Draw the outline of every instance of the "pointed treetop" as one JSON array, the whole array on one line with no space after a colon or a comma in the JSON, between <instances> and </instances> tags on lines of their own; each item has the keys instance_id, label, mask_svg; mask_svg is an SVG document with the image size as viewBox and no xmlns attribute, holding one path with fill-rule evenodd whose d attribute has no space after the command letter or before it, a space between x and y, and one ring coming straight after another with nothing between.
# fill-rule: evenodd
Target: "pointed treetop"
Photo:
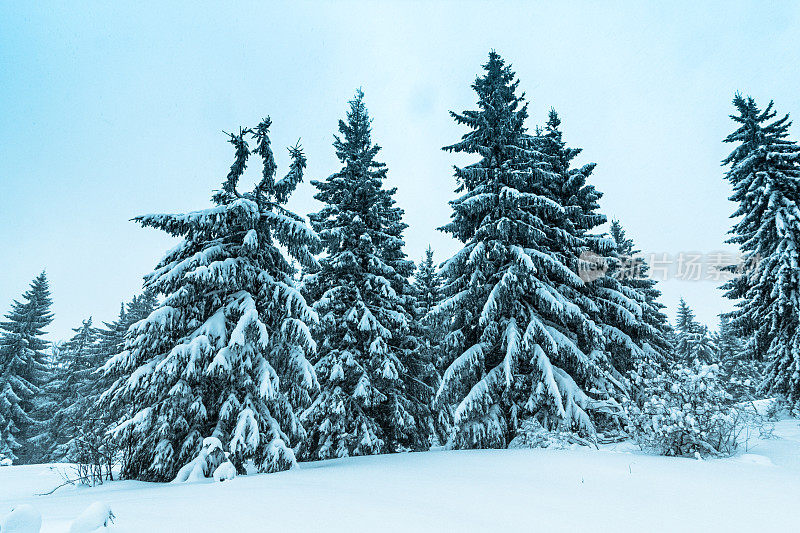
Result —
<instances>
[{"instance_id":1,"label":"pointed treetop","mask_svg":"<svg viewBox=\"0 0 800 533\"><path fill-rule=\"evenodd\" d=\"M514 112L524 100L525 94L516 97L515 91L520 83L510 65L506 65L505 62L495 50L491 50L489 54L489 61L482 66L486 72L483 76L478 76L472 86L480 98L478 104L485 110L495 110L499 112L505 107ZM527 119L527 106L523 105L521 111Z\"/></svg>"},{"instance_id":2,"label":"pointed treetop","mask_svg":"<svg viewBox=\"0 0 800 533\"><path fill-rule=\"evenodd\" d=\"M38 329L48 325L52 322L54 314L49 310L52 303L52 299L46 272L42 271L30 284L28 289L23 294L24 302L14 301L11 312L5 316L11 321L30 320L35 317L37 330L28 332L34 335L43 335L46 333ZM5 323L5 325L12 329L3 328L9 331L15 330L11 323ZM32 310L35 315L30 315Z\"/></svg>"},{"instance_id":3,"label":"pointed treetop","mask_svg":"<svg viewBox=\"0 0 800 533\"><path fill-rule=\"evenodd\" d=\"M229 142L235 147L235 157L221 190L217 191L213 196L213 200L218 204L223 204L228 203L239 196L236 189L239 180L245 171L250 153L250 150L245 136L249 133L249 129L241 128L238 134L229 134Z\"/></svg>"},{"instance_id":4,"label":"pointed treetop","mask_svg":"<svg viewBox=\"0 0 800 533\"><path fill-rule=\"evenodd\" d=\"M370 162L381 148L376 145L372 145L371 136L371 120L364 102L364 92L360 87L356 92L354 98L349 101L349 108L346 121L340 119L338 128L341 135L335 135L334 147L338 158L344 163L363 162Z\"/></svg>"},{"instance_id":5,"label":"pointed treetop","mask_svg":"<svg viewBox=\"0 0 800 533\"><path fill-rule=\"evenodd\" d=\"M489 55L489 60L483 67L485 74L478 76L472 86L478 96L478 111L465 111L461 114L451 111L450 113L457 123L467 125L473 130L464 135L461 142L442 148L447 151L456 152L480 153L485 156L490 156L486 152L486 148L496 152L502 152L508 143L516 144L518 137L525 132L524 122L528 116L525 94L516 95L519 82L516 75L498 54L493 49Z\"/></svg>"},{"instance_id":6,"label":"pointed treetop","mask_svg":"<svg viewBox=\"0 0 800 533\"><path fill-rule=\"evenodd\" d=\"M271 118L266 116L259 124L253 132L256 142L256 147L253 152L262 157L263 162L262 175L262 179L258 187L266 192L271 192L274 184L274 178L277 168L271 148L271 142L269 138L269 129L271 125Z\"/></svg>"},{"instance_id":7,"label":"pointed treetop","mask_svg":"<svg viewBox=\"0 0 800 533\"><path fill-rule=\"evenodd\" d=\"M683 298L680 298L678 308L676 328L680 331L685 333L693 331L697 325L695 321L695 317L694 313Z\"/></svg>"},{"instance_id":8,"label":"pointed treetop","mask_svg":"<svg viewBox=\"0 0 800 533\"><path fill-rule=\"evenodd\" d=\"M561 124L561 120L557 113L555 109L551 107L548 113L548 119L546 123L546 129L547 133L558 137L559 141L561 137L561 132L559 128Z\"/></svg>"},{"instance_id":9,"label":"pointed treetop","mask_svg":"<svg viewBox=\"0 0 800 533\"><path fill-rule=\"evenodd\" d=\"M617 251L620 255L627 256L633 255L634 252L633 247L634 247L632 239L627 238L626 233L618 219L612 219L610 227L610 234L615 243L616 243Z\"/></svg>"},{"instance_id":10,"label":"pointed treetop","mask_svg":"<svg viewBox=\"0 0 800 533\"><path fill-rule=\"evenodd\" d=\"M795 142L787 139L788 135L788 130L791 124L788 113L781 118L776 120L777 112L773 110L773 101L770 101L766 108L761 112L752 96L745 97L737 91L732 102L739 114L729 117L742 125L739 128L725 138L723 142L738 142L743 143L722 161L723 165L733 164L734 165L745 158L755 149L761 146L770 146L770 151L796 151Z\"/></svg>"}]
</instances>

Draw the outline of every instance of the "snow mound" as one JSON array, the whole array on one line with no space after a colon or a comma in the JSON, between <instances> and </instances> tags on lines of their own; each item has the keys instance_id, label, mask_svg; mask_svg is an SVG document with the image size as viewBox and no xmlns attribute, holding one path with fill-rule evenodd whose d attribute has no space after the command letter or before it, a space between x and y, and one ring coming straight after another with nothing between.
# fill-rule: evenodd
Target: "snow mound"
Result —
<instances>
[{"instance_id":1,"label":"snow mound","mask_svg":"<svg viewBox=\"0 0 800 533\"><path fill-rule=\"evenodd\" d=\"M101 528L104 528L114 521L115 516L108 504L101 502L94 502L79 516L73 521L68 533L88 533L93 532Z\"/></svg>"},{"instance_id":2,"label":"snow mound","mask_svg":"<svg viewBox=\"0 0 800 533\"><path fill-rule=\"evenodd\" d=\"M233 479L235 478L237 474L235 466L229 461L225 461L217 467L213 473L213 477L215 481L220 482Z\"/></svg>"},{"instance_id":3,"label":"snow mound","mask_svg":"<svg viewBox=\"0 0 800 533\"><path fill-rule=\"evenodd\" d=\"M0 531L3 533L39 533L42 525L42 517L40 512L31 505L27 504L23 504L16 507L0 521Z\"/></svg>"}]
</instances>

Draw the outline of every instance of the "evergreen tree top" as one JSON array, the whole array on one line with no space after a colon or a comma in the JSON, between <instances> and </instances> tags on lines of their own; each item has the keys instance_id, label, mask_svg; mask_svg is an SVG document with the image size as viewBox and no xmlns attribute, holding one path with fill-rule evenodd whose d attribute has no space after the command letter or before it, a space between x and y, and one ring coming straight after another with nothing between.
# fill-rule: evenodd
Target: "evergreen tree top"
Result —
<instances>
[{"instance_id":1,"label":"evergreen tree top","mask_svg":"<svg viewBox=\"0 0 800 533\"><path fill-rule=\"evenodd\" d=\"M434 258L434 251L431 245L428 245L425 251L425 256L424 263L428 268L435 269L434 261L433 256Z\"/></svg>"},{"instance_id":2,"label":"evergreen tree top","mask_svg":"<svg viewBox=\"0 0 800 533\"><path fill-rule=\"evenodd\" d=\"M379 170L385 169L385 164L374 161L374 158L380 150L380 146L371 142L371 120L364 102L364 92L360 87L356 92L354 98L349 101L349 109L347 113L347 120L339 120L338 129L341 135L334 135L334 146L337 156L341 162L350 165L363 165L368 168Z\"/></svg>"},{"instance_id":3,"label":"evergreen tree top","mask_svg":"<svg viewBox=\"0 0 800 533\"><path fill-rule=\"evenodd\" d=\"M694 331L698 325L696 322L694 313L685 300L682 297L679 302L676 328L680 331L686 333Z\"/></svg>"},{"instance_id":4,"label":"evergreen tree top","mask_svg":"<svg viewBox=\"0 0 800 533\"><path fill-rule=\"evenodd\" d=\"M770 151L785 152L794 152L798 150L794 141L788 140L788 129L791 125L788 113L779 119L773 120L778 115L773 109L773 101L770 101L766 108L761 112L752 96L745 97L737 92L733 100L733 104L738 111L739 115L730 115L731 119L742 125L725 138L723 142L738 142L742 143L727 157L723 161L723 165L733 164L732 173L737 163L744 159L754 150L762 146L768 146Z\"/></svg>"},{"instance_id":5,"label":"evergreen tree top","mask_svg":"<svg viewBox=\"0 0 800 533\"><path fill-rule=\"evenodd\" d=\"M274 182L275 167L268 137L270 118L265 118L256 129L241 128L239 134L231 135L229 141L235 148L235 160L220 190L212 196L217 206L184 214L155 214L140 216L133 219L144 227L154 227L177 237L185 237L186 241L178 245L163 258L157 271L147 279L157 280L163 274L171 271L174 266L173 262L199 243L203 243L204 252L216 258L231 252L235 255L258 257L260 261L273 265L286 275L296 269L279 253L275 253L275 241L286 248L290 256L305 267L316 267L316 261L312 255L319 247L319 238L306 224L302 217L286 209L283 205L302 179L306 159L298 145L289 149L292 160L287 176ZM236 189L251 152L246 139L255 140L256 146L254 152L261 156L263 164L262 179L251 192L241 193ZM180 280L170 278L154 284L147 282L147 289L153 292L171 293L172 285L159 285L164 281L172 284ZM199 255L193 259L199 261L204 259ZM259 233L263 241L259 241Z\"/></svg>"},{"instance_id":6,"label":"evergreen tree top","mask_svg":"<svg viewBox=\"0 0 800 533\"><path fill-rule=\"evenodd\" d=\"M434 251L429 244L425 252L425 256L420 262L415 274L415 286L418 293L417 295L424 314L428 313L441 300L441 286L442 282L436 268L434 260Z\"/></svg>"},{"instance_id":7,"label":"evergreen tree top","mask_svg":"<svg viewBox=\"0 0 800 533\"><path fill-rule=\"evenodd\" d=\"M492 50L489 55L489 61L482 66L486 74L477 77L472 86L478 96L479 111L449 112L457 123L469 126L474 132L464 135L461 142L445 147L445 150L457 152L478 152L478 146L490 147L502 151L502 140L515 140L515 137L525 132L524 122L528 116L524 93L518 96L516 92L519 82L510 64L506 65L498 53Z\"/></svg>"},{"instance_id":8,"label":"evergreen tree top","mask_svg":"<svg viewBox=\"0 0 800 533\"><path fill-rule=\"evenodd\" d=\"M599 201L603 194L587 181L597 164L589 163L579 167L573 167L572 162L581 153L582 149L569 147L563 139L562 122L555 109L551 108L548 115L548 120L543 130L537 128L537 136L534 140L539 152L545 156L551 170L549 194L566 209L567 225L576 235L582 235L606 222L606 217L599 212Z\"/></svg>"},{"instance_id":9,"label":"evergreen tree top","mask_svg":"<svg viewBox=\"0 0 800 533\"><path fill-rule=\"evenodd\" d=\"M626 233L619 220L615 219L611 221L610 230L610 234L617 246L617 250L620 255L627 256L632 256L635 252L632 239L627 238Z\"/></svg>"},{"instance_id":10,"label":"evergreen tree top","mask_svg":"<svg viewBox=\"0 0 800 533\"><path fill-rule=\"evenodd\" d=\"M31 282L29 289L22 294L23 301L13 300L11 311L5 315L8 321L0 323L0 329L11 334L16 334L31 338L46 335L44 328L52 322L54 316L50 309L52 302L48 279L45 270ZM48 344L42 340L39 347L30 346L32 350L43 349Z\"/></svg>"},{"instance_id":11,"label":"evergreen tree top","mask_svg":"<svg viewBox=\"0 0 800 533\"><path fill-rule=\"evenodd\" d=\"M408 227L402 220L404 211L396 205L394 198L396 188L384 188L384 182L387 172L386 164L374 160L381 147L371 141L371 121L364 102L364 93L360 88L350 102L346 120L339 120L339 135L335 136L334 147L343 167L325 180L310 182L319 190L314 197L325 205L322 210L309 216L313 227L319 234L330 254L344 253L384 263L394 269L399 276L408 277L413 270L413 262L406 260L403 250L402 232ZM382 272L389 278L394 276L388 272ZM377 271L386 268L376 264Z\"/></svg>"},{"instance_id":12,"label":"evergreen tree top","mask_svg":"<svg viewBox=\"0 0 800 533\"><path fill-rule=\"evenodd\" d=\"M284 204L300 182L306 165L306 159L299 144L288 148L292 161L287 175L281 180L275 181L277 169L269 137L269 129L272 123L270 117L266 117L254 128L240 128L239 134L229 134L229 142L234 146L235 152L234 160L220 190L213 195L213 200L219 205L231 204L235 199L244 198L255 201L260 208ZM251 154L248 138L255 142L256 148L251 151L262 158L262 178L251 193L241 194L237 191L237 185L247 167L248 160Z\"/></svg>"},{"instance_id":13,"label":"evergreen tree top","mask_svg":"<svg viewBox=\"0 0 800 533\"><path fill-rule=\"evenodd\" d=\"M479 96L478 110L451 114L457 122L470 128L459 143L443 147L445 151L472 153L482 156L480 161L462 168L455 166L456 192L466 191L462 196L450 202L453 209L450 223L440 228L463 242L467 242L479 233L490 233L501 240L509 238L512 232L523 232L536 241L545 227L544 218L562 217L563 207L552 198L555 176L551 171L550 157L541 152L537 138L526 134L524 122L527 117L527 107L522 96L515 95L518 83L511 68L493 51L484 67L485 72L472 86ZM522 224L509 229L507 222L519 220Z\"/></svg>"},{"instance_id":14,"label":"evergreen tree top","mask_svg":"<svg viewBox=\"0 0 800 533\"><path fill-rule=\"evenodd\" d=\"M483 67L485 73L477 78L472 86L478 96L478 110L466 110L461 113L449 112L457 123L468 126L472 130L463 135L461 141L443 148L447 151L480 154L483 158L482 162L462 169L456 168L456 175L460 182L459 191L463 189L472 190L487 177L486 172L480 172L479 168L490 168L504 165L510 169L524 161L523 166L530 167L532 153L530 150L531 138L525 134L526 130L524 123L528 116L527 105L524 94L516 95L519 83L514 72L495 51L490 51L488 62Z\"/></svg>"},{"instance_id":15,"label":"evergreen tree top","mask_svg":"<svg viewBox=\"0 0 800 533\"><path fill-rule=\"evenodd\" d=\"M764 111L760 111L752 97L743 98L738 92L733 102L740 114L731 116L740 126L724 141L740 143L722 163L730 166L726 176L734 188L730 200L740 204L731 217L742 217L729 232L733 235L728 242L742 245L742 250L756 257L768 257L772 253L774 243L790 234L785 231L790 227L798 211L796 201L800 194L800 147L787 138L790 124L788 114L778 120L771 101ZM724 288L734 288L742 279L725 284ZM736 299L742 296L737 289L729 294Z\"/></svg>"},{"instance_id":16,"label":"evergreen tree top","mask_svg":"<svg viewBox=\"0 0 800 533\"><path fill-rule=\"evenodd\" d=\"M551 161L554 171L559 172L569 172L570 162L582 152L582 148L569 148L563 140L563 133L560 127L562 122L555 109L551 108L548 113L548 118L543 131L539 134L545 142L545 144L550 143L550 149L545 151L549 154L554 156Z\"/></svg>"},{"instance_id":17,"label":"evergreen tree top","mask_svg":"<svg viewBox=\"0 0 800 533\"><path fill-rule=\"evenodd\" d=\"M73 337L66 342L64 346L69 349L78 348L88 340L94 338L95 330L92 324L92 317L89 317L81 322L82 325L71 329L74 333Z\"/></svg>"}]
</instances>

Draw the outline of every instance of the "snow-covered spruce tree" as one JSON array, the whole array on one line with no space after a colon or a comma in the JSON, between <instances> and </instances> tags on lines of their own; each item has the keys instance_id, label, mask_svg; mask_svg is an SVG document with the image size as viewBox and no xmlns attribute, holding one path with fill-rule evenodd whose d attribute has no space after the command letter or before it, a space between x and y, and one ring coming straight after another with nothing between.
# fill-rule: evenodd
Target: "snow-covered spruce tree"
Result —
<instances>
[{"instance_id":1,"label":"snow-covered spruce tree","mask_svg":"<svg viewBox=\"0 0 800 533\"><path fill-rule=\"evenodd\" d=\"M697 324L694 313L682 297L679 301L676 317L675 337L676 341L676 351L681 359L690 360L692 355L691 351L686 340L696 328Z\"/></svg>"},{"instance_id":2,"label":"snow-covered spruce tree","mask_svg":"<svg viewBox=\"0 0 800 533\"><path fill-rule=\"evenodd\" d=\"M318 271L306 277L306 288L320 317L319 327L315 329L318 352L315 366L322 390L311 407L302 414L310 431L305 457L311 459L373 454L425 449L430 445L432 421L430 403L434 370L421 349L413 319L415 302L413 289L408 279L415 267L403 251L403 210L395 205L394 189L383 188L388 168L376 159L380 147L371 140L371 122L360 89L351 101L346 121L340 121L334 147L343 167L325 180L312 182L319 192L315 196L325 207L309 217L324 244L325 252Z\"/></svg>"},{"instance_id":3,"label":"snow-covered spruce tree","mask_svg":"<svg viewBox=\"0 0 800 533\"><path fill-rule=\"evenodd\" d=\"M656 288L657 281L648 276L649 266L644 259L638 256L639 252L632 239L628 238L624 229L618 220L612 220L609 233L614 242L618 261L616 271L611 273L623 286L633 290L642 295L643 299L637 297L636 302L641 309L641 319L639 325L641 336L646 342L649 349L645 355L655 362L665 362L673 355L673 347L670 341L673 334L672 329L663 310L665 306L658 300L662 292Z\"/></svg>"},{"instance_id":4,"label":"snow-covered spruce tree","mask_svg":"<svg viewBox=\"0 0 800 533\"><path fill-rule=\"evenodd\" d=\"M155 298L149 291L133 298L128 304L122 303L117 320L105 323L100 329L85 323L70 341L60 346L61 362L55 378L48 387L59 406L52 418L51 438L58 443L51 456L51 460L64 460L76 464L79 478L82 483L92 485L99 484L112 477L113 468L121 451L114 440L108 437L108 432L120 418L119 409L111 409L99 401L102 395L113 383L112 376L103 372L103 367L109 359L124 350L125 335L129 326L147 317L155 308Z\"/></svg>"},{"instance_id":5,"label":"snow-covered spruce tree","mask_svg":"<svg viewBox=\"0 0 800 533\"><path fill-rule=\"evenodd\" d=\"M119 314L116 319L110 322L104 322L102 326L96 329L99 354L107 360L123 351L125 344L125 338L130 326L141 320L147 318L157 305L157 299L150 291L146 291L141 294L134 296L129 303L121 302ZM105 386L102 390L107 390L109 386Z\"/></svg>"},{"instance_id":6,"label":"snow-covered spruce tree","mask_svg":"<svg viewBox=\"0 0 800 533\"><path fill-rule=\"evenodd\" d=\"M125 349L125 341L127 332L132 325L146 318L155 310L157 303L155 295L150 291L146 291L141 294L134 296L129 303L121 302L119 314L116 319L110 322L104 322L102 327L96 328L97 340L97 356L98 368L104 366L106 362ZM116 422L120 417L108 410L106 406L99 405L98 401L101 395L109 389L114 380L112 376L99 371L94 373L93 379L92 404L92 419L103 419L105 424ZM104 429L99 430L105 433Z\"/></svg>"},{"instance_id":7,"label":"snow-covered spruce tree","mask_svg":"<svg viewBox=\"0 0 800 533\"><path fill-rule=\"evenodd\" d=\"M730 323L730 317L726 314L722 314L720 318L717 332L715 336L715 343L718 353L718 359L721 361L726 361L740 359L743 357L743 352L742 339L736 336Z\"/></svg>"},{"instance_id":8,"label":"snow-covered spruce tree","mask_svg":"<svg viewBox=\"0 0 800 533\"><path fill-rule=\"evenodd\" d=\"M0 435L4 439L7 456L17 463L24 464L38 462L42 457L45 434L41 432L45 426L33 416L42 408L45 397L43 389L50 378L50 366L47 353L49 343L42 337L46 334L44 330L54 319L50 310L52 303L47 275L43 272L32 281L29 289L22 295L22 301L15 300L5 322L0 323Z\"/></svg>"},{"instance_id":9,"label":"snow-covered spruce tree","mask_svg":"<svg viewBox=\"0 0 800 533\"><path fill-rule=\"evenodd\" d=\"M435 373L434 386L438 388L442 377L439 371L442 366L443 353L441 344L447 329L447 317L432 312L442 299L442 280L434 260L434 251L429 244L424 257L419 263L414 276L414 288L416 292L417 304L415 318L416 324L420 331L421 348L425 353L425 359L431 362ZM436 442L441 443L446 442L452 426L452 409L446 408L434 413L436 436Z\"/></svg>"},{"instance_id":10,"label":"snow-covered spruce tree","mask_svg":"<svg viewBox=\"0 0 800 533\"><path fill-rule=\"evenodd\" d=\"M444 148L448 151L480 155L480 162L454 170L462 196L451 202L451 222L442 228L465 244L442 268L444 299L434 311L449 317L449 329L444 342L447 367L436 396L437 406L455 405L453 434L449 445L460 448L503 447L509 443L521 417L534 415L548 427L562 426L587 432L594 430L592 413L618 413L619 405L615 398L621 389L601 347L601 330L585 313L584 281L562 259L558 246L572 238L564 208L552 198L555 178L549 157L536 150L538 143L524 131L527 108L523 96L516 95L518 80L497 53L491 52L483 75L472 85L478 96L478 110L451 114L457 122L470 128L459 143Z\"/></svg>"},{"instance_id":11,"label":"snow-covered spruce tree","mask_svg":"<svg viewBox=\"0 0 800 533\"><path fill-rule=\"evenodd\" d=\"M421 332L420 339L423 345L422 349L427 351L427 360L432 362L435 368L439 368L441 359L438 351L440 343L445 332L446 322L443 317L431 312L441 300L442 296L441 289L442 281L434 261L434 251L429 245L425 253L425 258L420 261L415 273L413 286L417 300L416 311L414 315L416 324ZM437 373L436 383L438 387L439 377Z\"/></svg>"},{"instance_id":12,"label":"snow-covered spruce tree","mask_svg":"<svg viewBox=\"0 0 800 533\"><path fill-rule=\"evenodd\" d=\"M53 372L53 377L46 387L46 391L54 405L53 414L47 422L47 428L49 444L45 457L47 462L56 462L68 459L70 450L75 444L75 439L80 437L81 429L91 408L93 399L92 390L97 376L92 374L99 369L97 334L96 330L92 325L92 318L83 321L81 326L73 329L74 335L58 349Z\"/></svg>"},{"instance_id":13,"label":"snow-covered spruce tree","mask_svg":"<svg viewBox=\"0 0 800 533\"><path fill-rule=\"evenodd\" d=\"M726 176L733 189L731 200L739 204L732 217L741 217L731 230L732 236L728 242L739 245L748 267L723 286L727 297L738 301L736 310L730 313L731 325L738 334L747 339L745 349L757 357L768 360L763 388L766 393L783 395L794 407L800 407L800 276L798 250L800 243L800 212L797 207L800 196L800 148L788 138L789 115L776 120L772 102L762 112L753 99L736 94L733 102L738 114L730 116L740 126L724 140L738 145L722 163L730 166Z\"/></svg>"},{"instance_id":14,"label":"snow-covered spruce tree","mask_svg":"<svg viewBox=\"0 0 800 533\"><path fill-rule=\"evenodd\" d=\"M738 402L757 399L758 385L762 377L765 364L763 360L751 358L749 353L744 349L744 341L737 336L730 323L730 317L724 313L720 318L718 330L714 338L720 369L720 378L722 386L731 396L733 400Z\"/></svg>"},{"instance_id":15,"label":"snow-covered spruce tree","mask_svg":"<svg viewBox=\"0 0 800 533\"><path fill-rule=\"evenodd\" d=\"M608 369L619 381L643 359L658 361L663 359L663 352L668 344L661 330L650 325L646 314L651 311L648 307L647 280L625 280L626 259L621 253L613 236L591 233L607 220L599 210L598 202L602 195L588 181L596 165L591 163L573 169L572 163L582 150L568 147L563 139L560 117L551 108L545 130L538 132L537 145L542 153L549 157L555 178L551 182L551 197L564 208L564 230L556 234L557 239L554 251L563 263L581 274L586 283L583 292L584 298L573 297L592 320L600 326L603 336L602 350L611 358ZM597 270L589 270L586 266L594 266Z\"/></svg>"},{"instance_id":16,"label":"snow-covered spruce tree","mask_svg":"<svg viewBox=\"0 0 800 533\"><path fill-rule=\"evenodd\" d=\"M245 129L229 138L235 149L235 160L221 189L214 194L215 207L186 214L141 216L134 219L144 226L158 228L183 239L145 279L145 290L164 295L163 302L148 317L130 326L124 351L110 359L105 368L118 378L103 398L113 408L127 409L130 416L115 429L114 436L124 449L123 475L132 479L172 480L179 468L196 456L205 437L214 437L223 442L240 472L248 465L265 472L285 470L296 464L293 449L305 434L295 414L317 386L314 369L305 357L316 349L307 326L317 318L295 286L296 269L281 249L305 267L316 265L312 254L320 242L299 216L282 207L301 179L307 161L298 146L289 150L293 161L287 175L278 181L268 133L271 122L268 117L253 130ZM253 152L263 159L262 178L251 192L241 193L236 189L251 153L248 141L256 143Z\"/></svg>"},{"instance_id":17,"label":"snow-covered spruce tree","mask_svg":"<svg viewBox=\"0 0 800 533\"><path fill-rule=\"evenodd\" d=\"M419 313L423 317L427 316L438 303L441 299L441 280L434 261L434 252L430 244L425 252L425 258L421 260L416 270L414 277L414 288L416 288Z\"/></svg>"},{"instance_id":18,"label":"snow-covered spruce tree","mask_svg":"<svg viewBox=\"0 0 800 533\"><path fill-rule=\"evenodd\" d=\"M674 349L677 360L690 365L695 359L702 363L709 364L717 362L717 349L707 327L697 322L694 313L682 297L679 302L676 325L674 336Z\"/></svg>"}]
</instances>

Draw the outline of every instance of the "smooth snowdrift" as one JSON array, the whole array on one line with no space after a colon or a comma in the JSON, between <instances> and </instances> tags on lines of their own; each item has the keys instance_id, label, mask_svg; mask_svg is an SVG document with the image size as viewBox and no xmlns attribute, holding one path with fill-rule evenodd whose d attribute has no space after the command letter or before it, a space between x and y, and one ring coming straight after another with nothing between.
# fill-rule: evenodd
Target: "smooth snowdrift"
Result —
<instances>
[{"instance_id":1,"label":"smooth snowdrift","mask_svg":"<svg viewBox=\"0 0 800 533\"><path fill-rule=\"evenodd\" d=\"M72 522L69 533L90 533L113 523L115 517L112 511L108 505L102 502L94 502L79 516Z\"/></svg>"},{"instance_id":2,"label":"smooth snowdrift","mask_svg":"<svg viewBox=\"0 0 800 533\"><path fill-rule=\"evenodd\" d=\"M650 456L635 452L629 443L602 450L495 450L421 453L342 459L301 464L299 468L280 473L237 477L224 483L153 484L127 481L110 483L96 488L65 487L48 496L34 496L60 484L60 476L48 466L14 466L0 469L0 516L23 503L33 505L43 516L42 532L66 532L75 518L94 501L101 501L113 510L117 520L106 531L128 532L215 531L465 531L494 530L531 531L793 531L797 522L797 503L800 499L800 424L796 419L778 422L773 440L752 440L737 458L704 461Z\"/></svg>"},{"instance_id":3,"label":"smooth snowdrift","mask_svg":"<svg viewBox=\"0 0 800 533\"><path fill-rule=\"evenodd\" d=\"M4 517L0 521L0 530L4 533L38 533L41 527L42 519L40 512L32 506L28 504L17 505L16 507Z\"/></svg>"}]
</instances>

